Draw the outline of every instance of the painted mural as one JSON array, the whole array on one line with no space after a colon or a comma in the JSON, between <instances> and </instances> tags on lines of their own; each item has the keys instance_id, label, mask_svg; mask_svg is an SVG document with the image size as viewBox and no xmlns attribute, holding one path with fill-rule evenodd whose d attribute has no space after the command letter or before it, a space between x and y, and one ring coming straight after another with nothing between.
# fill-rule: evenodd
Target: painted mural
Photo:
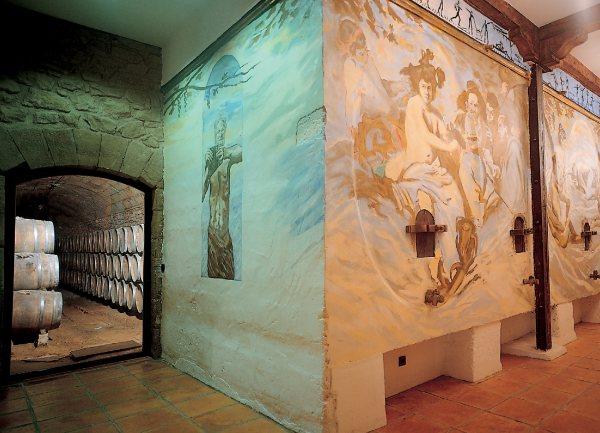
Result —
<instances>
[{"instance_id":1,"label":"painted mural","mask_svg":"<svg viewBox=\"0 0 600 433\"><path fill-rule=\"evenodd\" d=\"M323 370L325 365L324 330L324 220L325 208L323 76L322 57L322 4L320 0L268 0L259 2L249 14L195 60L165 90L165 134L164 253L162 342L163 356L177 368L188 373L296 431L320 431L322 423Z\"/></svg>"},{"instance_id":2,"label":"painted mural","mask_svg":"<svg viewBox=\"0 0 600 433\"><path fill-rule=\"evenodd\" d=\"M531 272L530 254L516 254L509 232L518 216L530 225L528 141L526 122L528 81L524 77L431 25L415 13L383 0L332 1L325 10L324 54L325 58L325 99L328 116L326 153L327 157L327 295L333 341L345 341L345 349L366 350L367 346L397 347L531 310L534 290L521 283ZM420 254L422 233L406 233L425 224L434 237L430 258ZM423 214L432 221L423 224Z\"/></svg>"},{"instance_id":3,"label":"painted mural","mask_svg":"<svg viewBox=\"0 0 600 433\"><path fill-rule=\"evenodd\" d=\"M242 160L243 92L244 75L239 74L241 67L233 55L225 55L219 59L211 71L205 92L206 107L203 111L203 146L205 150L202 198L203 203L202 216L202 226L207 228L206 234L203 238L203 247L202 276L205 277L241 280L242 204L242 183L241 166Z\"/></svg>"},{"instance_id":4,"label":"painted mural","mask_svg":"<svg viewBox=\"0 0 600 433\"><path fill-rule=\"evenodd\" d=\"M260 70L268 65L273 59L269 56L253 56L249 53L264 51L266 44L272 48L271 55L275 56L285 50L293 49L292 34L309 19L314 8L313 2L279 2L249 29L242 43L247 51L243 63L238 60L239 54L224 53L214 59L214 63L200 67L188 74L170 92L165 99L167 130L186 128L176 136L197 142L202 158L196 162L201 168L201 198L200 221L202 228L201 265L200 272L203 277L242 281L243 244L243 170L244 126L245 120L244 101L247 86L254 87L261 81ZM266 98L275 89L263 90ZM300 167L296 164L288 170L292 173ZM280 167L293 164L288 158ZM188 156L195 161L197 157L195 152ZM281 99L274 96L272 104ZM268 128L272 128L276 125L272 121ZM265 117L258 125L269 120Z\"/></svg>"},{"instance_id":5,"label":"painted mural","mask_svg":"<svg viewBox=\"0 0 600 433\"><path fill-rule=\"evenodd\" d=\"M589 276L599 270L600 252L600 240L592 232L597 231L600 226L599 144L600 136L600 124L572 106L545 92L544 98L545 160L547 192L547 213L549 225L550 286L552 303L557 304L592 295L600 292L600 284Z\"/></svg>"}]
</instances>

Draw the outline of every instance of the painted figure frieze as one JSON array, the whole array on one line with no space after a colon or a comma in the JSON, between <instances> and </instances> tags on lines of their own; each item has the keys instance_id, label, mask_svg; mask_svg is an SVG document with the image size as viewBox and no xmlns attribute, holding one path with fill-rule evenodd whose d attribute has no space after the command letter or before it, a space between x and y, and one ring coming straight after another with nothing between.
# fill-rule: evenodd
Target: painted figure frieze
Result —
<instances>
[{"instance_id":1,"label":"painted figure frieze","mask_svg":"<svg viewBox=\"0 0 600 433\"><path fill-rule=\"evenodd\" d=\"M527 114L527 80L519 73L434 27L418 15L391 2L354 0L347 2L333 1L325 21L325 89L328 118L327 141L329 179L335 178L337 189L328 188L329 227L344 234L334 235L339 242L354 243L362 236L363 250L368 260L359 267L372 267L373 279L368 290L383 298L394 299L388 319L401 316L418 318L421 312L440 317L450 311L464 311L463 318L469 323L519 310L525 311L532 302L532 294L522 287L518 279L529 272L530 261L526 254L517 254L509 233L517 217L530 222ZM424 232L434 239L434 251L425 258L420 252L420 235ZM331 270L332 287L361 291L360 285L344 284L342 274ZM433 217L431 224L418 223L417 218L424 210ZM339 266L346 267L349 257L345 257Z\"/></svg>"},{"instance_id":2,"label":"painted figure frieze","mask_svg":"<svg viewBox=\"0 0 600 433\"><path fill-rule=\"evenodd\" d=\"M546 92L544 98L545 158L547 193L547 215L548 219L551 293L553 303L562 303L600 292L600 288L590 276L598 267L600 257L599 239L594 234L600 226L600 216L599 153L600 125L597 120L582 113L581 109Z\"/></svg>"}]
</instances>

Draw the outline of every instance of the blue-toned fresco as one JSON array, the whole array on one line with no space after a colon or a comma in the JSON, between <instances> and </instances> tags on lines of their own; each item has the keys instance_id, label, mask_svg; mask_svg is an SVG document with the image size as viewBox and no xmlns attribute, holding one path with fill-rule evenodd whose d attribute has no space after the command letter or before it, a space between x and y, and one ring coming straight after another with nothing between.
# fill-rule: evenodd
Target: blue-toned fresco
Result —
<instances>
[{"instance_id":1,"label":"blue-toned fresco","mask_svg":"<svg viewBox=\"0 0 600 433\"><path fill-rule=\"evenodd\" d=\"M259 2L254 9L164 88L164 259L167 267L163 276L163 356L179 369L200 377L203 381L297 431L320 431L322 422L323 368L325 363L324 332L324 222L325 206L322 17L322 0L268 0Z\"/></svg>"}]
</instances>

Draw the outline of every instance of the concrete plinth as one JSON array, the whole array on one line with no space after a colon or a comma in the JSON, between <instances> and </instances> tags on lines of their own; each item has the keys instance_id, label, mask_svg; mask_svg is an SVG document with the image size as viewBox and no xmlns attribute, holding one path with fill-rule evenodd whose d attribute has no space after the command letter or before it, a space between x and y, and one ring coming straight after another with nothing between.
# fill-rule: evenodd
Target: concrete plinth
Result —
<instances>
[{"instance_id":1,"label":"concrete plinth","mask_svg":"<svg viewBox=\"0 0 600 433\"><path fill-rule=\"evenodd\" d=\"M581 299L580 303L581 321L591 323L600 323L600 294Z\"/></svg>"},{"instance_id":2,"label":"concrete plinth","mask_svg":"<svg viewBox=\"0 0 600 433\"><path fill-rule=\"evenodd\" d=\"M551 328L552 340L553 345L563 346L576 340L577 338L574 330L574 326L573 303L567 303L556 305L552 308L551 318L552 318Z\"/></svg>"},{"instance_id":3,"label":"concrete plinth","mask_svg":"<svg viewBox=\"0 0 600 433\"><path fill-rule=\"evenodd\" d=\"M370 358L354 362L350 362L336 366L332 370L332 390L336 400L336 408L335 415L337 419L337 433L343 433L364 432L371 431L386 425L384 370L382 355L377 355Z\"/></svg>"},{"instance_id":4,"label":"concrete plinth","mask_svg":"<svg viewBox=\"0 0 600 433\"><path fill-rule=\"evenodd\" d=\"M444 370L446 375L467 381L474 382L502 370L500 359L500 337L501 325L499 321L491 323L448 335L445 341L445 355Z\"/></svg>"},{"instance_id":5,"label":"concrete plinth","mask_svg":"<svg viewBox=\"0 0 600 433\"><path fill-rule=\"evenodd\" d=\"M557 358L567 353L566 347L553 343L553 347L547 351L538 350L536 347L536 333L532 333L513 341L505 344L501 345L501 353L509 354L513 355L545 360L549 361Z\"/></svg>"}]
</instances>

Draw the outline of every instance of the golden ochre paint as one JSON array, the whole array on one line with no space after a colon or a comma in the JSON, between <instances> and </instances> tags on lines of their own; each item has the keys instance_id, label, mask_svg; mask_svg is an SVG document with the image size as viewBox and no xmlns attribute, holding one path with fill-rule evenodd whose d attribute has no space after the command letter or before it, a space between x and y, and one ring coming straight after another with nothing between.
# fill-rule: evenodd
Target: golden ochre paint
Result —
<instances>
[{"instance_id":1,"label":"golden ochre paint","mask_svg":"<svg viewBox=\"0 0 600 433\"><path fill-rule=\"evenodd\" d=\"M326 151L327 216L326 221L326 292L332 342L343 344L343 359L351 359L368 347L382 351L532 310L534 289L521 283L531 272L531 254L516 254L510 232L517 215L525 216L526 226L531 227L529 153L527 123L527 79L509 67L434 26L395 4L371 0L352 2L332 1L325 8L324 18L331 30L324 32L325 102L328 116ZM417 258L416 235L405 232L425 210L448 231L436 234L433 257Z\"/></svg>"}]
</instances>

